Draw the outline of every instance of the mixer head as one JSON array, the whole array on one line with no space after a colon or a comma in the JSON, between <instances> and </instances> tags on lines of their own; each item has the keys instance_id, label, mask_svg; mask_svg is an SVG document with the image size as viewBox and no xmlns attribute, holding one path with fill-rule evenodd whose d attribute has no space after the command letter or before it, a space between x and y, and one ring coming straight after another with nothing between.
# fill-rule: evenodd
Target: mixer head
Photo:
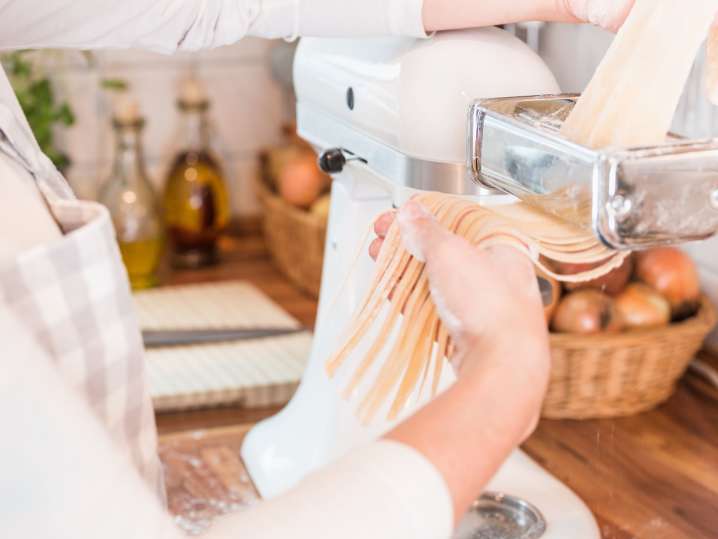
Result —
<instances>
[{"instance_id":1,"label":"mixer head","mask_svg":"<svg viewBox=\"0 0 718 539\"><path fill-rule=\"evenodd\" d=\"M661 146L625 149L613 148L594 150L571 142L560 134L560 128L578 99L575 95L532 96L480 100L471 107L469 118L468 155L469 167L475 181L489 188L498 189L581 227L592 229L603 242L614 249L634 249L706 239L718 232L718 139L691 141L671 137Z\"/></svg>"}]
</instances>

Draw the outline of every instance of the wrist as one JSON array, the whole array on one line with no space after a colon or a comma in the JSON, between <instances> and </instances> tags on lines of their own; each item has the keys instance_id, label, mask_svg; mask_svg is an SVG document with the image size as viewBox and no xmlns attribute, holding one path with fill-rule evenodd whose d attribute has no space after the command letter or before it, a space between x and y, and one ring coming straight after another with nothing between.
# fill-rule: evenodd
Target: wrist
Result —
<instances>
[{"instance_id":1,"label":"wrist","mask_svg":"<svg viewBox=\"0 0 718 539\"><path fill-rule=\"evenodd\" d=\"M572 0L545 0L544 4L548 4L544 7L551 12L544 18L538 19L550 22L566 22L573 23L586 22L576 16L575 11L572 6Z\"/></svg>"},{"instance_id":2,"label":"wrist","mask_svg":"<svg viewBox=\"0 0 718 539\"><path fill-rule=\"evenodd\" d=\"M506 21L509 22L534 21L553 22L565 22L569 23L584 22L576 16L572 6L572 0L520 0L514 4L517 6L517 16L516 21Z\"/></svg>"},{"instance_id":3,"label":"wrist","mask_svg":"<svg viewBox=\"0 0 718 539\"><path fill-rule=\"evenodd\" d=\"M503 0L483 0L479 2L475 0L423 0L423 19L426 32L498 25L529 21L564 22L579 22L570 5L570 0L514 0L510 2Z\"/></svg>"},{"instance_id":4,"label":"wrist","mask_svg":"<svg viewBox=\"0 0 718 539\"><path fill-rule=\"evenodd\" d=\"M457 374L461 377L478 371L480 377L482 369L492 369L494 365L505 366L506 361L511 361L518 365L536 366L540 367L551 362L547 359L550 355L548 340L548 331L542 319L540 324L514 324L512 331L497 331L492 335L484 335L473 333L468 333L461 336L455 349L452 359L452 363L459 366Z\"/></svg>"},{"instance_id":5,"label":"wrist","mask_svg":"<svg viewBox=\"0 0 718 539\"><path fill-rule=\"evenodd\" d=\"M466 389L476 395L493 395L488 399L480 399L485 403L489 399L491 403L489 408L484 404L485 411L490 411L491 418L486 420L495 432L502 432L515 445L521 444L536 427L548 386L550 362L540 357L540 353L535 356L527 356L536 362L532 365L521 359L520 353L503 355L503 365L494 364L482 366L473 370L460 382L466 384Z\"/></svg>"},{"instance_id":6,"label":"wrist","mask_svg":"<svg viewBox=\"0 0 718 539\"><path fill-rule=\"evenodd\" d=\"M494 393L492 401L497 417L501 417L500 425L495 427L504 429L514 437L517 444L522 443L535 426L548 384L551 366L550 351L547 335L532 334L528 332L517 332L514 339L496 339L481 343L477 341L476 346L463 352L463 363L459 372L459 382L466 391L478 397L487 393Z\"/></svg>"}]
</instances>

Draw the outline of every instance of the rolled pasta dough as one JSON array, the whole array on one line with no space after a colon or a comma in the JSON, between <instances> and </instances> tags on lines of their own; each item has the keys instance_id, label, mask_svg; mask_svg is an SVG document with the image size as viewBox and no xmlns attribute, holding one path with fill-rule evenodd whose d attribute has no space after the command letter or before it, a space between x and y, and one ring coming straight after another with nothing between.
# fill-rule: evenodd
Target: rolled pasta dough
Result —
<instances>
[{"instance_id":1,"label":"rolled pasta dough","mask_svg":"<svg viewBox=\"0 0 718 539\"><path fill-rule=\"evenodd\" d=\"M718 8L718 0L638 0L581 98L563 126L563 134L574 141L593 148L616 147L636 147L662 144L665 139L697 53L708 33Z\"/></svg>"}]
</instances>

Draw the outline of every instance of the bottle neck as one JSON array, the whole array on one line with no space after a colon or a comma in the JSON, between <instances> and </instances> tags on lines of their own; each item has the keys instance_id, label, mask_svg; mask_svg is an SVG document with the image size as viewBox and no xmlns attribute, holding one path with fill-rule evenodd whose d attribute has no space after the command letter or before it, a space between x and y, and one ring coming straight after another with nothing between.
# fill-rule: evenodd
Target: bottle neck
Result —
<instances>
[{"instance_id":1,"label":"bottle neck","mask_svg":"<svg viewBox=\"0 0 718 539\"><path fill-rule=\"evenodd\" d=\"M209 143L209 135L208 124L205 110L196 108L181 109L182 150L194 153L199 153L207 150Z\"/></svg>"},{"instance_id":2,"label":"bottle neck","mask_svg":"<svg viewBox=\"0 0 718 539\"><path fill-rule=\"evenodd\" d=\"M115 176L121 178L125 182L129 184L140 182L144 176L144 165L141 141L141 127L137 126L123 126L116 126L116 151L114 167L115 169Z\"/></svg>"}]
</instances>

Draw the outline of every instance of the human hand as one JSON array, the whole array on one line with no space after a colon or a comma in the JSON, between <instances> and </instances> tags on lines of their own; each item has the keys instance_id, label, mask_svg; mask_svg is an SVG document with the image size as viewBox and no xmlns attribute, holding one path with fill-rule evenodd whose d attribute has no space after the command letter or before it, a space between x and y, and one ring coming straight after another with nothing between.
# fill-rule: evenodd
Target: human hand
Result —
<instances>
[{"instance_id":1,"label":"human hand","mask_svg":"<svg viewBox=\"0 0 718 539\"><path fill-rule=\"evenodd\" d=\"M455 346L451 360L459 376L457 383L387 435L389 439L411 446L426 456L443 476L452 495L456 519L462 515L511 452L533 432L537 424L549 377L550 357L546 324L534 269L526 256L511 247L478 248L444 228L415 201L410 201L397 213L383 214L375 227L379 236L373 244L372 252L375 256L381 248L382 240L396 216L404 245L416 258L425 262L432 298L443 323L450 333Z\"/></svg>"},{"instance_id":2,"label":"human hand","mask_svg":"<svg viewBox=\"0 0 718 539\"><path fill-rule=\"evenodd\" d=\"M463 375L478 366L486 368L485 358L496 358L502 363L506 357L512 357L513 367L524 369L543 380L547 372L547 332L542 302L533 265L525 255L510 247L476 248L463 239L445 229L417 202L409 201L397 215L404 247L416 258L425 262L432 297L440 317L451 337L455 347L454 357L450 358L458 374ZM514 358L516 347L534 350L526 358ZM381 224L391 219L387 216ZM519 365L524 359L527 365Z\"/></svg>"},{"instance_id":3,"label":"human hand","mask_svg":"<svg viewBox=\"0 0 718 539\"><path fill-rule=\"evenodd\" d=\"M376 260L379 254L389 230L395 219L397 212L394 210L390 210L380 215L374 222L374 230L376 237L369 246L369 254L372 259Z\"/></svg>"},{"instance_id":4,"label":"human hand","mask_svg":"<svg viewBox=\"0 0 718 539\"><path fill-rule=\"evenodd\" d=\"M563 0L567 12L581 22L590 23L615 33L622 26L629 14L634 4L634 0Z\"/></svg>"},{"instance_id":5,"label":"human hand","mask_svg":"<svg viewBox=\"0 0 718 539\"><path fill-rule=\"evenodd\" d=\"M621 27L630 13L635 3L635 0L562 0L565 5L565 9L569 16L575 17L578 21L592 24L613 32L617 32ZM714 30L716 27L716 23L714 23Z\"/></svg>"}]
</instances>

